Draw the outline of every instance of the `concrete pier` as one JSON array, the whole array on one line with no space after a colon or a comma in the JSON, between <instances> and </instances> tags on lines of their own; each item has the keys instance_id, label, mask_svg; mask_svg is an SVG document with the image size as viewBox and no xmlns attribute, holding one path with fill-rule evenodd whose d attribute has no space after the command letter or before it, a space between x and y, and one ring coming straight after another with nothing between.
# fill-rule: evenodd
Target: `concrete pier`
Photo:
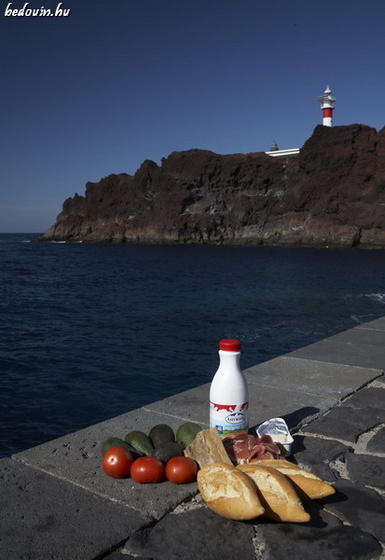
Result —
<instances>
[{"instance_id":1,"label":"concrete pier","mask_svg":"<svg viewBox=\"0 0 385 560\"><path fill-rule=\"evenodd\" d=\"M307 524L279 523L259 518L251 522L238 522L224 519L211 512L201 500L196 484L177 485L167 482L154 485L139 485L130 479L118 480L107 477L100 469L100 443L108 436L124 437L127 432L137 429L148 432L154 424L167 423L175 429L184 421L193 421L208 427L208 384L151 404L80 431L0 460L0 560L124 560L132 558L160 560L235 560L283 560L305 558L328 560L347 559L384 560L385 528L385 318L380 318L246 370L250 394L251 425L255 426L272 417L285 417L294 437L293 460L335 486L337 493L330 498L304 503L313 518Z\"/></svg>"}]
</instances>

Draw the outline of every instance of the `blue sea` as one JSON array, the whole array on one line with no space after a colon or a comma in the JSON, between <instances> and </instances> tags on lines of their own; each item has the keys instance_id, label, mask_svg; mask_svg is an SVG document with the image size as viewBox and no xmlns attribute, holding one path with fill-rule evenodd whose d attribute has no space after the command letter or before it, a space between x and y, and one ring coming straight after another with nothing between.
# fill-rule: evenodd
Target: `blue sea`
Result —
<instances>
[{"instance_id":1,"label":"blue sea","mask_svg":"<svg viewBox=\"0 0 385 560\"><path fill-rule=\"evenodd\" d=\"M218 365L217 345L220 338L239 338L242 343L241 366L246 368L385 314L385 252L380 250L296 248L257 246L226 246L35 243L38 234L0 234L0 311L0 456L6 456L171 395L210 381Z\"/></svg>"}]
</instances>

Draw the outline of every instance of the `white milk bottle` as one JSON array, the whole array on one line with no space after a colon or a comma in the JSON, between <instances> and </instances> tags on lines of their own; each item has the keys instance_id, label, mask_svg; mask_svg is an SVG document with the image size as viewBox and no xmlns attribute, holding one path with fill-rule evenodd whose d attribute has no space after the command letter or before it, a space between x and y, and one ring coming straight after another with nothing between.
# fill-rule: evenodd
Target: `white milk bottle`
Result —
<instances>
[{"instance_id":1,"label":"white milk bottle","mask_svg":"<svg viewBox=\"0 0 385 560\"><path fill-rule=\"evenodd\" d=\"M210 428L215 427L221 437L248 430L248 390L246 380L240 368L240 350L241 344L239 340L231 339L224 339L219 342L219 356L220 360L219 367L212 380L210 391Z\"/></svg>"}]
</instances>

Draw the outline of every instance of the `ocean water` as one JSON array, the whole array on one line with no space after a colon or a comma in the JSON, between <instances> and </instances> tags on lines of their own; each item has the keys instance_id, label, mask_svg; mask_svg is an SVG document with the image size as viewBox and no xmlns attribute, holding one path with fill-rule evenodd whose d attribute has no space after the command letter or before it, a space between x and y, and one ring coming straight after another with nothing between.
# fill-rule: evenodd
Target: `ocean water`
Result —
<instances>
[{"instance_id":1,"label":"ocean water","mask_svg":"<svg viewBox=\"0 0 385 560\"><path fill-rule=\"evenodd\" d=\"M293 248L256 246L167 246L96 244L32 243L37 233L0 236L0 456L6 456L173 394L210 381L218 365L217 345L220 338L239 338L242 343L241 366L246 368L385 314L385 252L378 250Z\"/></svg>"}]
</instances>

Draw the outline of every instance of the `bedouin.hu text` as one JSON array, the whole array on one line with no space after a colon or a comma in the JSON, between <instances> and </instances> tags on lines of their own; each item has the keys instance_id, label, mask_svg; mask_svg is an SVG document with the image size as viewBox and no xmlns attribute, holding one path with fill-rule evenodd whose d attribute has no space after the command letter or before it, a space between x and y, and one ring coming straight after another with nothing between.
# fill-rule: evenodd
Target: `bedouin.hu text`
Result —
<instances>
[{"instance_id":1,"label":"bedouin.hu text","mask_svg":"<svg viewBox=\"0 0 385 560\"><path fill-rule=\"evenodd\" d=\"M9 2L6 7L4 13L5 16L12 17L68 17L72 10L63 8L63 3L61 2L57 4L56 8L53 9L42 6L37 8L31 7L29 2L25 3L22 8L18 8L14 7L12 2Z\"/></svg>"}]
</instances>

